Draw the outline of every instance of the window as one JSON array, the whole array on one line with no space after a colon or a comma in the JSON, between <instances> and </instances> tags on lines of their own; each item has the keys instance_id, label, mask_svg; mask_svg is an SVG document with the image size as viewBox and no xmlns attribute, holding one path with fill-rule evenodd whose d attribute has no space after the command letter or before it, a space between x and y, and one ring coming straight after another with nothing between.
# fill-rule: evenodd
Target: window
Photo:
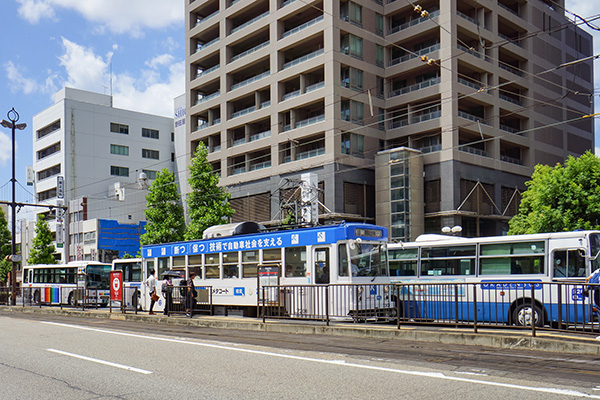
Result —
<instances>
[{"instance_id":1,"label":"window","mask_svg":"<svg viewBox=\"0 0 600 400\"><path fill-rule=\"evenodd\" d=\"M342 143L341 150L343 154L351 155L361 157L363 157L364 147L364 136L359 134L353 133L342 133Z\"/></svg>"},{"instance_id":2,"label":"window","mask_svg":"<svg viewBox=\"0 0 600 400\"><path fill-rule=\"evenodd\" d=\"M142 137L150 138L155 139L159 139L159 131L154 129L144 128L142 128Z\"/></svg>"},{"instance_id":3,"label":"window","mask_svg":"<svg viewBox=\"0 0 600 400\"><path fill-rule=\"evenodd\" d=\"M459 275L475 275L475 245L472 246L431 247L422 249L421 276Z\"/></svg>"},{"instance_id":4,"label":"window","mask_svg":"<svg viewBox=\"0 0 600 400\"><path fill-rule=\"evenodd\" d=\"M522 242L510 243L488 244L481 244L480 249L480 275L487 275L533 274L540 274L544 273L544 264L545 242L539 241L537 242Z\"/></svg>"},{"instance_id":5,"label":"window","mask_svg":"<svg viewBox=\"0 0 600 400\"><path fill-rule=\"evenodd\" d=\"M285 249L285 277L306 277L306 247L289 247Z\"/></svg>"},{"instance_id":6,"label":"window","mask_svg":"<svg viewBox=\"0 0 600 400\"><path fill-rule=\"evenodd\" d=\"M341 120L347 121L359 124L363 124L364 112L364 107L362 102L351 100L343 99L341 102Z\"/></svg>"},{"instance_id":7,"label":"window","mask_svg":"<svg viewBox=\"0 0 600 400\"><path fill-rule=\"evenodd\" d=\"M56 197L57 193L57 189L55 188L54 188L41 192L38 193L38 201L43 201L52 198Z\"/></svg>"},{"instance_id":8,"label":"window","mask_svg":"<svg viewBox=\"0 0 600 400\"><path fill-rule=\"evenodd\" d=\"M379 14L380 13L375 13L375 33L380 36L383 36L384 26L384 20L383 15Z\"/></svg>"},{"instance_id":9,"label":"window","mask_svg":"<svg viewBox=\"0 0 600 400\"><path fill-rule=\"evenodd\" d=\"M110 172L112 176L121 176L128 177L129 175L129 168L125 167L115 166L111 166L110 169L111 170Z\"/></svg>"},{"instance_id":10,"label":"window","mask_svg":"<svg viewBox=\"0 0 600 400\"><path fill-rule=\"evenodd\" d=\"M114 144L111 144L110 147L110 153L113 154L127 156L129 155L129 147L127 146L118 145Z\"/></svg>"},{"instance_id":11,"label":"window","mask_svg":"<svg viewBox=\"0 0 600 400\"><path fill-rule=\"evenodd\" d=\"M37 151L37 159L39 160L56 153L61 151L61 146L60 142L58 142L41 150Z\"/></svg>"},{"instance_id":12,"label":"window","mask_svg":"<svg viewBox=\"0 0 600 400\"><path fill-rule=\"evenodd\" d=\"M62 165L58 164L51 167L41 171L37 173L37 180L40 181L49 177L54 176L60 174L61 170L61 166Z\"/></svg>"},{"instance_id":13,"label":"window","mask_svg":"<svg viewBox=\"0 0 600 400\"><path fill-rule=\"evenodd\" d=\"M114 133L127 134L129 133L129 127L130 126L116 123L111 123L110 126L110 131Z\"/></svg>"},{"instance_id":14,"label":"window","mask_svg":"<svg viewBox=\"0 0 600 400\"><path fill-rule=\"evenodd\" d=\"M416 276L418 271L418 249L395 249L389 251L389 258L390 276Z\"/></svg>"},{"instance_id":15,"label":"window","mask_svg":"<svg viewBox=\"0 0 600 400\"><path fill-rule=\"evenodd\" d=\"M223 278L239 278L239 268L238 264L239 258L239 252L228 252L223 254Z\"/></svg>"},{"instance_id":16,"label":"window","mask_svg":"<svg viewBox=\"0 0 600 400\"><path fill-rule=\"evenodd\" d=\"M242 251L242 278L246 278L250 277L255 278L257 277L258 261L258 251Z\"/></svg>"},{"instance_id":17,"label":"window","mask_svg":"<svg viewBox=\"0 0 600 400\"><path fill-rule=\"evenodd\" d=\"M205 254L205 279L219 279L220 277L219 257L219 253Z\"/></svg>"},{"instance_id":18,"label":"window","mask_svg":"<svg viewBox=\"0 0 600 400\"><path fill-rule=\"evenodd\" d=\"M351 34L344 34L341 39L341 44L342 52L351 56L362 59L363 55L363 51L362 46L363 48L362 38Z\"/></svg>"},{"instance_id":19,"label":"window","mask_svg":"<svg viewBox=\"0 0 600 400\"><path fill-rule=\"evenodd\" d=\"M380 45L376 45L376 65L380 67L384 67L384 47Z\"/></svg>"},{"instance_id":20,"label":"window","mask_svg":"<svg viewBox=\"0 0 600 400\"><path fill-rule=\"evenodd\" d=\"M60 129L61 125L61 124L60 120L58 120L37 131L37 139L40 139L47 135Z\"/></svg>"},{"instance_id":21,"label":"window","mask_svg":"<svg viewBox=\"0 0 600 400\"><path fill-rule=\"evenodd\" d=\"M385 81L383 77L377 76L376 77L376 96L379 98L384 98L384 91Z\"/></svg>"},{"instance_id":22,"label":"window","mask_svg":"<svg viewBox=\"0 0 600 400\"><path fill-rule=\"evenodd\" d=\"M151 179L152 180L156 179L158 172L159 171L151 170L142 170L142 172L146 174L147 179Z\"/></svg>"},{"instance_id":23,"label":"window","mask_svg":"<svg viewBox=\"0 0 600 400\"><path fill-rule=\"evenodd\" d=\"M340 8L341 15L344 20L349 21L359 26L362 26L362 6L359 5L351 1L346 3L342 3Z\"/></svg>"},{"instance_id":24,"label":"window","mask_svg":"<svg viewBox=\"0 0 600 400\"><path fill-rule=\"evenodd\" d=\"M159 151L146 149L142 149L142 158L153 159L159 160Z\"/></svg>"},{"instance_id":25,"label":"window","mask_svg":"<svg viewBox=\"0 0 600 400\"><path fill-rule=\"evenodd\" d=\"M381 130L385 130L385 109L383 108L378 108L378 129Z\"/></svg>"},{"instance_id":26,"label":"window","mask_svg":"<svg viewBox=\"0 0 600 400\"><path fill-rule=\"evenodd\" d=\"M362 91L363 87L363 71L352 67L348 67L342 66L341 69L341 85L345 87L357 90Z\"/></svg>"}]
</instances>

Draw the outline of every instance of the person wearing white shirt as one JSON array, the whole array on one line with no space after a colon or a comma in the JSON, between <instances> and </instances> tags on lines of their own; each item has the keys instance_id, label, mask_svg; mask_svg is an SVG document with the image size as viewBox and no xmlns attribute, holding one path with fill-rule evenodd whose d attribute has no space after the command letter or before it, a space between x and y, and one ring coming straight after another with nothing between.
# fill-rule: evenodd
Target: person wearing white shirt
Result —
<instances>
[{"instance_id":1,"label":"person wearing white shirt","mask_svg":"<svg viewBox=\"0 0 600 400\"><path fill-rule=\"evenodd\" d=\"M150 298L151 299L149 311L149 315L154 315L153 309L155 302L153 295L156 294L156 277L154 276L155 272L155 270L154 269L150 269L150 275L145 282L149 292Z\"/></svg>"}]
</instances>

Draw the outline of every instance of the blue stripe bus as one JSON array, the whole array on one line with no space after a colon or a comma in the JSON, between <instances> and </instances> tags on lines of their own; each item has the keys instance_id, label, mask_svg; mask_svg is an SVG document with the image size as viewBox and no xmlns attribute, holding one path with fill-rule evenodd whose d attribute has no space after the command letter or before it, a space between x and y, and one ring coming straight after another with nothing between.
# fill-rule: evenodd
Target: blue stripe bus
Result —
<instances>
[{"instance_id":1,"label":"blue stripe bus","mask_svg":"<svg viewBox=\"0 0 600 400\"><path fill-rule=\"evenodd\" d=\"M379 299L386 298L388 306L392 309L391 300L377 285L389 283L389 273L386 260L388 233L386 228L370 224L358 223L345 223L287 230L264 231L255 223L246 222L212 227L203 232L206 239L142 246L142 255L145 272L151 267L161 272L169 269L182 271L182 275L187 277L192 269L196 274L195 287L210 287L215 314L233 314L256 317L260 299L259 278L265 276L266 284L287 285L303 285L370 284L374 287L361 297L361 301L373 295ZM307 298L295 308L286 310L290 316L308 314L315 305ZM361 308L356 299L347 304L346 314ZM265 275L260 274L261 268L272 271ZM329 307L340 307L331 303Z\"/></svg>"},{"instance_id":2,"label":"blue stripe bus","mask_svg":"<svg viewBox=\"0 0 600 400\"><path fill-rule=\"evenodd\" d=\"M413 243L390 243L387 248L391 283L399 283L400 315L409 320L415 320L464 322L473 321L511 324L519 326L590 323L594 321L593 302L585 294L584 278L599 266L600 231L576 231L554 233L474 238L466 238L442 235L422 235Z\"/></svg>"}]
</instances>

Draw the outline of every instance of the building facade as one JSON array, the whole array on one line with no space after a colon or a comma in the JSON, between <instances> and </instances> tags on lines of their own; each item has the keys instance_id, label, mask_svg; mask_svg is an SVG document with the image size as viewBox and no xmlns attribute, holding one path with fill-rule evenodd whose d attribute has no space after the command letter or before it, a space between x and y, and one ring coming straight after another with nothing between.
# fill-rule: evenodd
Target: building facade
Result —
<instances>
[{"instance_id":1,"label":"building facade","mask_svg":"<svg viewBox=\"0 0 600 400\"><path fill-rule=\"evenodd\" d=\"M404 218L403 241L423 232L439 233L442 227L461 225L465 236L483 236L503 233L536 164L553 164L594 149L593 120L584 116L593 113L592 78L592 37L564 17L564 1L534 0L428 0L415 6L410 2L393 0L317 1L275 0L191 0L186 3L186 126L188 159L201 141L209 148L209 161L231 193L236 213L233 219L266 221L278 217L283 183L296 180L305 172L317 173L325 211L376 222L376 153L400 147L419 150L405 153L421 158L422 178L411 172L413 190L405 190L415 210L414 218ZM390 227L391 218L377 221Z\"/></svg>"},{"instance_id":2,"label":"building facade","mask_svg":"<svg viewBox=\"0 0 600 400\"><path fill-rule=\"evenodd\" d=\"M174 147L173 118L113 108L111 96L69 88L64 88L55 95L55 103L33 117L33 155L34 189L38 204L61 205L68 207L68 212L38 210L49 214L51 228L57 234L57 243L62 261L81 259L96 259L102 248L97 245L103 237L96 227L100 226L100 219L111 220L123 225L132 224L136 226L145 219L144 212L148 185L164 167L173 172L174 160Z\"/></svg>"}]
</instances>

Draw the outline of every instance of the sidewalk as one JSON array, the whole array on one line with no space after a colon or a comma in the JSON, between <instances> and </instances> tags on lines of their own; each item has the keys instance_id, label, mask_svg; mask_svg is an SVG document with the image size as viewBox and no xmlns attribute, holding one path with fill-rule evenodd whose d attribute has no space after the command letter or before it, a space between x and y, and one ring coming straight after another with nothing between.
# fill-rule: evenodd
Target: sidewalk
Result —
<instances>
[{"instance_id":1,"label":"sidewalk","mask_svg":"<svg viewBox=\"0 0 600 400\"><path fill-rule=\"evenodd\" d=\"M331 323L329 327L322 321L268 320L263 324L262 319L242 317L197 315L190 319L182 315L163 316L163 314L149 315L145 312L123 314L118 310L113 309L111 314L108 308L86 310L54 307L40 307L0 306L0 310L10 312L31 313L133 321L147 323L169 324L227 329L262 331L296 334L314 334L347 337L356 337L393 340L403 340L464 345L474 345L505 349L515 348L564 353L600 355L600 341L593 335L558 332L536 331L536 337L532 337L530 330L478 328L478 333L474 333L472 328L461 328L406 325L398 329L396 325L384 324L375 324Z\"/></svg>"}]
</instances>

